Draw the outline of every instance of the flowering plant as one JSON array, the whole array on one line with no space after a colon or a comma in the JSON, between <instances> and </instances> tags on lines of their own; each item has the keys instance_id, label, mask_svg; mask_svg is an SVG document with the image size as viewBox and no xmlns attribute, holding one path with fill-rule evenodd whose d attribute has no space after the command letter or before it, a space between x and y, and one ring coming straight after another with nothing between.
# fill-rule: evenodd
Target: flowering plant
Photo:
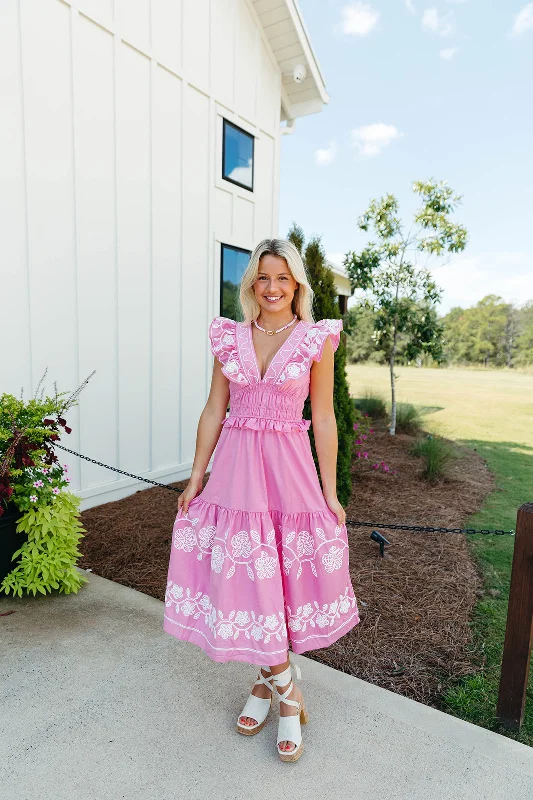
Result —
<instances>
[{"instance_id":1,"label":"flowering plant","mask_svg":"<svg viewBox=\"0 0 533 800\"><path fill-rule=\"evenodd\" d=\"M79 516L80 498L67 490L70 481L67 464L61 465L53 450L53 443L60 438L60 428L68 435L72 432L64 417L65 412L76 403L79 393L91 376L72 394L58 392L54 382L54 397L38 395L45 372L34 395L27 403L9 394L0 395L0 517L11 503L21 512L16 523L16 532L26 534L27 538L16 552L9 551L8 558L18 561L0 583L0 590L21 596L25 592L46 594L55 589L65 593L75 592L88 580L76 567L76 561L81 554L77 547L84 531Z\"/></svg>"},{"instance_id":2,"label":"flowering plant","mask_svg":"<svg viewBox=\"0 0 533 800\"><path fill-rule=\"evenodd\" d=\"M35 396L26 402L10 394L0 395L0 517L4 512L9 502L14 503L20 511L25 511L34 505L50 504L61 489L67 486L70 480L66 475L67 465L61 466L53 448L53 442L59 440L61 428L68 434L72 432L64 417L67 410L77 403L77 397L91 376L73 393L59 393L54 382L54 397L44 397L40 388L46 374L46 369L36 389Z\"/></svg>"},{"instance_id":3,"label":"flowering plant","mask_svg":"<svg viewBox=\"0 0 533 800\"><path fill-rule=\"evenodd\" d=\"M372 420L367 412L363 413L357 408L355 409L356 417L356 421L354 424L355 437L354 442L354 454L356 462L359 466L364 463L370 463L370 457L368 449L369 439L375 432L372 426ZM371 464L371 469L392 474L396 474L396 470L392 468L383 461Z\"/></svg>"}]
</instances>

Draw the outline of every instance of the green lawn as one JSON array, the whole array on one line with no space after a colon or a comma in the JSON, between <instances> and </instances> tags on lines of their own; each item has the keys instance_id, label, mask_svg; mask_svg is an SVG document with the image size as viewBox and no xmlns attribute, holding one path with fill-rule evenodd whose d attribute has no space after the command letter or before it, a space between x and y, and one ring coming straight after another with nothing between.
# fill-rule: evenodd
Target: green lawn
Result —
<instances>
[{"instance_id":1,"label":"green lawn","mask_svg":"<svg viewBox=\"0 0 533 800\"><path fill-rule=\"evenodd\" d=\"M533 375L506 370L419 369L408 367L396 367L396 395L398 401L412 403L425 411L425 428L476 449L496 476L497 490L490 495L481 511L464 522L470 527L515 528L516 512L521 503L533 501ZM485 669L449 688L442 700L442 709L474 723L511 736L533 746L533 664L530 669L530 678L524 723L520 734L511 733L498 726L494 716L496 705L505 626L514 537L493 535L468 535L468 544L485 577L485 594L477 604L473 618L474 652L487 654ZM349 365L348 370L352 395L360 398L368 388L390 400L390 381L388 367Z\"/></svg>"}]
</instances>

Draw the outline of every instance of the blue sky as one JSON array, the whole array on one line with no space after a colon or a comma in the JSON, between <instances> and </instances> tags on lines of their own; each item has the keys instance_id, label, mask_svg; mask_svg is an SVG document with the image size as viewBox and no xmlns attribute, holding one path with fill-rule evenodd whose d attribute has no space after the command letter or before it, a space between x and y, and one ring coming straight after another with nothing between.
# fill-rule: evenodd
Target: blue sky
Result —
<instances>
[{"instance_id":1,"label":"blue sky","mask_svg":"<svg viewBox=\"0 0 533 800\"><path fill-rule=\"evenodd\" d=\"M293 220L302 226L307 237L319 233L328 256L339 265L346 250L361 248L367 240L355 223L371 199L389 192L397 195L403 220L408 224L419 202L410 187L413 180L432 177L444 181L464 199L452 218L468 227L470 243L462 254L448 256L448 264L428 263L438 285L444 289L440 314L457 305L470 306L491 292L519 305L533 298L533 17L533 4L508 0L441 0L433 3L420 0L384 0L380 2L343 2L339 0L298 0L308 34L323 73L330 101L320 113L297 119L294 134L282 137L280 219L279 235L285 237Z\"/></svg>"}]
</instances>

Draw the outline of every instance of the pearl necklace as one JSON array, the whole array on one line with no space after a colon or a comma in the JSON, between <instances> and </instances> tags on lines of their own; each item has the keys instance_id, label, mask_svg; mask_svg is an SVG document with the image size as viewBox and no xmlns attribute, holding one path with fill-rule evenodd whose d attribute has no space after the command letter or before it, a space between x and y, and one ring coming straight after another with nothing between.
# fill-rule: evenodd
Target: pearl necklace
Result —
<instances>
[{"instance_id":1,"label":"pearl necklace","mask_svg":"<svg viewBox=\"0 0 533 800\"><path fill-rule=\"evenodd\" d=\"M282 327L274 331L269 331L259 325L255 319L253 320L255 327L264 332L268 335L273 335L282 331L294 324L297 319L297 315L295 313L293 319L289 323Z\"/></svg>"}]
</instances>

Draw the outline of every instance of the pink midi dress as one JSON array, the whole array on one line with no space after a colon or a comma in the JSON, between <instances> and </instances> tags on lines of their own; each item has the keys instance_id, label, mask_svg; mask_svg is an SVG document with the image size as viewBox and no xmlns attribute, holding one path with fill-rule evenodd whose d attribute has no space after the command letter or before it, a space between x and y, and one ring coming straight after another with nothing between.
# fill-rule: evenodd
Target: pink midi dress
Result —
<instances>
[{"instance_id":1,"label":"pink midi dress","mask_svg":"<svg viewBox=\"0 0 533 800\"><path fill-rule=\"evenodd\" d=\"M224 420L214 454L211 472L203 491L190 501L187 514L179 509L173 527L163 625L167 633L200 646L211 659L221 662L233 660L272 666L285 662L288 648L297 653L329 646L359 622L358 608L349 573L349 556L346 525L338 525L337 516L329 508L322 493L308 435L310 421L302 418L303 405L310 391L310 370L313 360L319 361L328 335L337 350L343 320L298 321L261 378L252 338L251 324L219 316L210 323L209 332L212 354L219 360L230 387L230 413Z\"/></svg>"}]
</instances>

